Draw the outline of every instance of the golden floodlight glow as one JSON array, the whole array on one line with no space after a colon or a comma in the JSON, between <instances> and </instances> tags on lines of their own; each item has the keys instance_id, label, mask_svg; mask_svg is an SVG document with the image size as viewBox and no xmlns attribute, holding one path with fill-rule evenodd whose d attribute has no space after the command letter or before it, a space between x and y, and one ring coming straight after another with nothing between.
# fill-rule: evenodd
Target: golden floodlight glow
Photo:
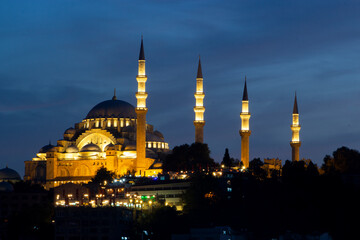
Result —
<instances>
[{"instance_id":1,"label":"golden floodlight glow","mask_svg":"<svg viewBox=\"0 0 360 240\"><path fill-rule=\"evenodd\" d=\"M205 109L203 101L205 96L203 86L203 78L201 65L200 56L199 58L198 69L197 73L196 82L196 90L194 95L195 99L195 105L194 109L195 117L194 123L195 129L195 142L203 143L203 130L205 123L204 119L204 115Z\"/></svg>"},{"instance_id":2,"label":"golden floodlight glow","mask_svg":"<svg viewBox=\"0 0 360 240\"><path fill-rule=\"evenodd\" d=\"M292 133L292 138L290 142L290 143L292 150L292 161L299 161L300 159L299 153L299 149L301 145L300 136L300 131L301 127L299 123L299 117L297 101L296 93L295 92L295 97L293 110L292 119L291 129Z\"/></svg>"},{"instance_id":3,"label":"golden floodlight glow","mask_svg":"<svg viewBox=\"0 0 360 240\"><path fill-rule=\"evenodd\" d=\"M135 95L137 99L137 106L135 110L137 115L136 134L136 155L135 168L136 174L140 175L144 174L147 167L146 160L146 116L147 110L146 105L146 101L148 94L147 94L145 85L147 81L147 78L145 70L145 57L143 43L143 39L141 39L141 44L139 57L138 64L138 74L136 79L138 83L138 90Z\"/></svg>"},{"instance_id":4,"label":"golden floodlight glow","mask_svg":"<svg viewBox=\"0 0 360 240\"><path fill-rule=\"evenodd\" d=\"M241 122L241 128L239 132L241 136L241 163L242 161L244 167L247 168L249 167L249 138L251 134L249 120L251 116L250 112L249 111L249 103L247 89L246 81L246 77L245 76L245 81L243 94L242 105L242 110L240 114Z\"/></svg>"}]
</instances>

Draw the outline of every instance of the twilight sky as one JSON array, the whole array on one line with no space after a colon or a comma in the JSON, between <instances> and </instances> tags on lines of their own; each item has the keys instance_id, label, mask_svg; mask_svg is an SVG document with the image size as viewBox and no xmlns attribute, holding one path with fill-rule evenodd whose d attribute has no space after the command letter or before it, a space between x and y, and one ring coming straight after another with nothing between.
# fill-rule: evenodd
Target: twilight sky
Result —
<instances>
[{"instance_id":1,"label":"twilight sky","mask_svg":"<svg viewBox=\"0 0 360 240\"><path fill-rule=\"evenodd\" d=\"M290 129L294 92L297 92L301 127L300 136L302 143L300 150L300 158L310 158L320 166L324 157L343 145L359 150L360 140L360 1L301 1L269 0L255 1L240 0L139 1L91 0L77 1L63 0L13 1L7 0L0 3L0 127L1 135L0 154L0 169L7 165L24 174L24 160L31 160L40 148L49 142L56 143L66 129L81 121L95 104L112 98L113 88L117 88L117 98L135 105L137 63L141 34L143 34L148 77L147 90L149 95L147 121L164 134L171 147L194 141L193 113L195 84L198 57L201 53L205 95L205 121L204 137L210 148L212 157L221 162L226 146L229 150L231 157L240 158L240 121L241 101L245 74L247 78L251 117L250 158L278 157L284 161L291 158L291 133Z\"/></svg>"}]
</instances>

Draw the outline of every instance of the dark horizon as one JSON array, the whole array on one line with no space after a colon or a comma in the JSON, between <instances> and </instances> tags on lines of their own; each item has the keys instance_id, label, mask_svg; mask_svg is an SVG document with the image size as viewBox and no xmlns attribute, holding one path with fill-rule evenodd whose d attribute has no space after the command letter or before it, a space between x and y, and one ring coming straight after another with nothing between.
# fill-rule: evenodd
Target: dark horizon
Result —
<instances>
[{"instance_id":1,"label":"dark horizon","mask_svg":"<svg viewBox=\"0 0 360 240\"><path fill-rule=\"evenodd\" d=\"M359 70L360 22L360 3L356 1L314 1L310 3L274 1L263 1L254 2L242 1L208 1L205 7L201 1L168 2L164 1L119 3L110 1L96 1L76 2L70 1L6 2L0 9L0 22L2 34L0 41L0 78L2 83L0 90L0 110L2 139L0 169L7 165L24 175L24 160L31 160L40 149L50 141L56 143L66 129L81 121L95 104L113 98L113 88L117 88L117 98L135 105L137 64L141 35L143 35L148 79L147 88L149 95L147 121L163 134L170 147L194 142L194 97L198 58L200 53L204 80L205 112L204 142L208 144L215 161L220 162L227 147L232 158L240 158L240 115L245 75L246 74L251 116L250 158L279 158L284 161L291 158L291 119L295 90L297 95L301 126L300 137L301 142L300 158L309 158L320 167L325 154L330 154L342 145L358 150L360 143L360 128L356 120L360 118Z\"/></svg>"}]
</instances>

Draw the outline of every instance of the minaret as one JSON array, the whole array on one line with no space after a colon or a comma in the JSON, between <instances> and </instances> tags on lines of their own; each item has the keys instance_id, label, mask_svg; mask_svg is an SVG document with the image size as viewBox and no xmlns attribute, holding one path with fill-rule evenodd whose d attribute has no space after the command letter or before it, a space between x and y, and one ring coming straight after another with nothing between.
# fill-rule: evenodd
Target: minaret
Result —
<instances>
[{"instance_id":1,"label":"minaret","mask_svg":"<svg viewBox=\"0 0 360 240\"><path fill-rule=\"evenodd\" d=\"M195 142L199 143L203 143L203 130L205 123L204 118L204 114L205 108L203 104L203 100L205 96L204 92L203 91L203 78L200 57L199 55L198 72L197 70L196 85L196 91L194 95L196 101L194 109L195 117L194 123L195 129Z\"/></svg>"},{"instance_id":2,"label":"minaret","mask_svg":"<svg viewBox=\"0 0 360 240\"><path fill-rule=\"evenodd\" d=\"M290 143L292 150L292 161L298 161L300 160L299 153L299 149L301 145L299 134L301 127L299 123L299 115L297 101L296 93L295 92L295 97L293 109L292 120L291 130L292 132L292 139Z\"/></svg>"},{"instance_id":3,"label":"minaret","mask_svg":"<svg viewBox=\"0 0 360 240\"><path fill-rule=\"evenodd\" d=\"M138 85L138 90L136 94L137 102L137 106L135 110L137 115L136 143L137 157L135 164L136 175L145 175L146 163L146 114L148 109L146 107L146 100L148 95L145 90L145 85L147 78L145 71L145 59L143 43L143 38L141 38L141 45L138 63L138 74L136 78Z\"/></svg>"},{"instance_id":4,"label":"minaret","mask_svg":"<svg viewBox=\"0 0 360 240\"><path fill-rule=\"evenodd\" d=\"M241 130L239 131L241 138L241 161L246 169L249 167L249 138L251 134L250 128L249 125L249 120L251 116L250 112L249 111L249 103L247 89L246 80L246 76L245 78L245 82L243 95L242 104L242 112L240 113L241 123Z\"/></svg>"}]
</instances>

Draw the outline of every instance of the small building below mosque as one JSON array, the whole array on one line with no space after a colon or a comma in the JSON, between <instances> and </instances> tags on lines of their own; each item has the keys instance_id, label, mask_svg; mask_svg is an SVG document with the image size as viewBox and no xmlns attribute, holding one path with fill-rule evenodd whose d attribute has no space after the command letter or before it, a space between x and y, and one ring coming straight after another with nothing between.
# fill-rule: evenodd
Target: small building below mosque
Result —
<instances>
[{"instance_id":1,"label":"small building below mosque","mask_svg":"<svg viewBox=\"0 0 360 240\"><path fill-rule=\"evenodd\" d=\"M103 101L92 108L84 119L80 122L75 124L74 128L70 128L65 131L62 139L58 140L56 145L49 144L41 148L34 158L30 161L25 161L25 172L24 181L30 180L34 183L44 184L47 188L52 188L69 182L76 183L88 183L95 175L97 170L101 167L105 167L109 170L114 172L118 176L133 173L137 157L136 144L136 132L137 116L134 106L127 102L119 100L114 96L111 100ZM165 142L164 137L159 131L154 131L154 127L150 124L146 124L146 170L140 175L145 176L152 176L156 175L162 171L160 157L160 155L169 151L168 143Z\"/></svg>"}]
</instances>

